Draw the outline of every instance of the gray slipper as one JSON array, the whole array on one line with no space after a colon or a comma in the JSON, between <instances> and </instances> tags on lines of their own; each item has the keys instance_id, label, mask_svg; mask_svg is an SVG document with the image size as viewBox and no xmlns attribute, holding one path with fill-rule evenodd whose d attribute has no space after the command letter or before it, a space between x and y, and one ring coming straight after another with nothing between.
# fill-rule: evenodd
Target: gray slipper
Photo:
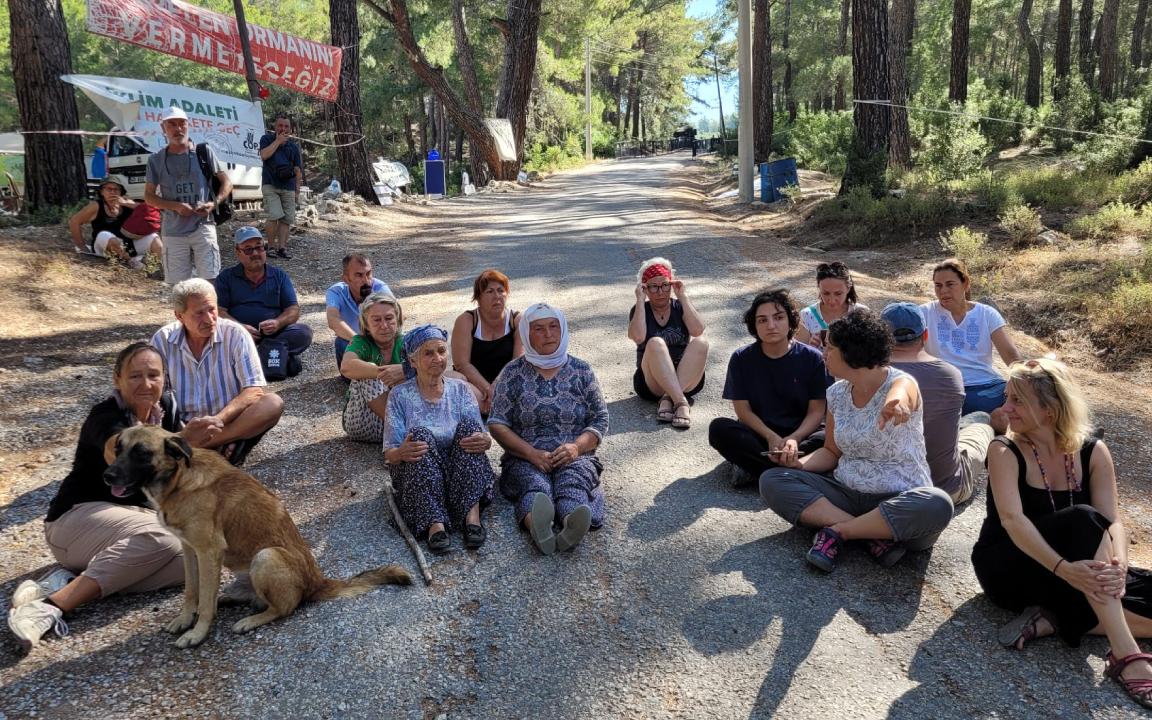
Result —
<instances>
[{"instance_id":1,"label":"gray slipper","mask_svg":"<svg viewBox=\"0 0 1152 720\"><path fill-rule=\"evenodd\" d=\"M545 493L537 492L534 498L530 515L530 533L534 542L540 551L546 555L552 554L557 549L557 539L552 530L555 513L555 508L550 498Z\"/></svg>"},{"instance_id":2,"label":"gray slipper","mask_svg":"<svg viewBox=\"0 0 1152 720\"><path fill-rule=\"evenodd\" d=\"M580 505L567 517L567 521L564 527L556 538L556 549L562 551L569 550L578 543L587 533L591 525L592 514L590 508L586 505Z\"/></svg>"}]
</instances>

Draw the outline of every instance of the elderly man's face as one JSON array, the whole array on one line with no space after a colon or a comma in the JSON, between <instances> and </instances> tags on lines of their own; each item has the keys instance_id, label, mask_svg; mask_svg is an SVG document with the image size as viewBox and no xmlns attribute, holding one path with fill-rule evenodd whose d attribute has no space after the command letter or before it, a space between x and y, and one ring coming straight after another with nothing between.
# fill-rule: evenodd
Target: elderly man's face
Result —
<instances>
[{"instance_id":1,"label":"elderly man's face","mask_svg":"<svg viewBox=\"0 0 1152 720\"><path fill-rule=\"evenodd\" d=\"M348 265L343 277L354 297L358 300L363 300L365 296L372 292L373 277L371 264L354 261Z\"/></svg>"},{"instance_id":2,"label":"elderly man's face","mask_svg":"<svg viewBox=\"0 0 1152 720\"><path fill-rule=\"evenodd\" d=\"M183 325L189 337L204 339L211 338L214 334L218 320L217 300L214 294L210 296L194 296L187 299L184 311L175 313L176 317Z\"/></svg>"},{"instance_id":3,"label":"elderly man's face","mask_svg":"<svg viewBox=\"0 0 1152 720\"><path fill-rule=\"evenodd\" d=\"M163 121L162 125L162 129L170 144L177 145L185 143L188 137L188 123L186 119L178 118Z\"/></svg>"},{"instance_id":4,"label":"elderly man's face","mask_svg":"<svg viewBox=\"0 0 1152 720\"><path fill-rule=\"evenodd\" d=\"M290 134L291 130L291 125L289 120L285 118L278 118L274 124L274 131L277 135L284 134Z\"/></svg>"},{"instance_id":5,"label":"elderly man's face","mask_svg":"<svg viewBox=\"0 0 1152 720\"><path fill-rule=\"evenodd\" d=\"M261 271L265 268L266 260L266 254L263 238L253 238L245 241L236 247L237 256L246 271L257 273Z\"/></svg>"}]
</instances>

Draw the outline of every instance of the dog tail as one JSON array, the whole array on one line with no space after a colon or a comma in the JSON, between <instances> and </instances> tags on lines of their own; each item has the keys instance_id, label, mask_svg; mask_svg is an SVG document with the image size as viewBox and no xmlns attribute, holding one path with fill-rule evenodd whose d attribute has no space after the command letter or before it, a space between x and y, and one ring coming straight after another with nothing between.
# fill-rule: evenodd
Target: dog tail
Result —
<instances>
[{"instance_id":1,"label":"dog tail","mask_svg":"<svg viewBox=\"0 0 1152 720\"><path fill-rule=\"evenodd\" d=\"M325 601L340 598L355 597L366 593L374 588L384 584L410 585L414 582L412 575L402 567L393 564L365 571L344 580L324 578L318 590L311 595L308 599L312 601Z\"/></svg>"}]
</instances>

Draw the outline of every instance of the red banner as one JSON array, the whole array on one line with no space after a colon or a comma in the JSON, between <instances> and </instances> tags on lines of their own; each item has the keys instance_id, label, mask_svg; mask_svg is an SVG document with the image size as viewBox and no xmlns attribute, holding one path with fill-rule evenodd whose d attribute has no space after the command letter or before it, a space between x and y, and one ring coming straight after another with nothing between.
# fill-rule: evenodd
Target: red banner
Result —
<instances>
[{"instance_id":1,"label":"red banner","mask_svg":"<svg viewBox=\"0 0 1152 720\"><path fill-rule=\"evenodd\" d=\"M179 0L87 0L86 29L92 33L244 75L244 61L235 19ZM257 78L330 101L336 101L342 55L341 49L247 23L247 27Z\"/></svg>"}]
</instances>

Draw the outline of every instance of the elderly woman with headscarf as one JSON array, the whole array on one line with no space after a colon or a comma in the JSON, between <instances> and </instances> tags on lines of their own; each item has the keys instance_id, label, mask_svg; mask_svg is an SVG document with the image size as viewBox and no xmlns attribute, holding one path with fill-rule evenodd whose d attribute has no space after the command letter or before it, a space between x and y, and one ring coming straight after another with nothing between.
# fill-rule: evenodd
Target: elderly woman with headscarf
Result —
<instances>
[{"instance_id":1,"label":"elderly woman with headscarf","mask_svg":"<svg viewBox=\"0 0 1152 720\"><path fill-rule=\"evenodd\" d=\"M703 389L709 345L702 335L706 326L690 301L683 282L677 279L669 261L660 256L643 262L637 275L636 304L630 309L628 336L637 346L637 369L633 378L633 387L638 396L657 403L656 421L671 423L674 428L687 429L691 424L689 400Z\"/></svg>"},{"instance_id":2,"label":"elderly woman with headscarf","mask_svg":"<svg viewBox=\"0 0 1152 720\"><path fill-rule=\"evenodd\" d=\"M341 361L340 374L350 380L342 416L342 425L349 438L355 441L378 443L382 441L389 389L405 380L402 367L401 350L403 343L403 311L399 302L387 292L374 292L366 297L359 307L359 333L352 338Z\"/></svg>"},{"instance_id":3,"label":"elderly woman with headscarf","mask_svg":"<svg viewBox=\"0 0 1152 720\"><path fill-rule=\"evenodd\" d=\"M515 504L515 519L527 529L539 550L545 554L573 547L589 530L601 527L606 509L600 478L602 466L594 452L608 430L608 411L597 381L588 364L567 354L568 338L565 316L560 310L540 302L525 310L518 329L526 354L505 366L494 387L489 426L493 436L506 452L502 461L501 492ZM562 527L558 533L553 530L556 523Z\"/></svg>"},{"instance_id":4,"label":"elderly woman with headscarf","mask_svg":"<svg viewBox=\"0 0 1152 720\"><path fill-rule=\"evenodd\" d=\"M398 508L405 521L417 535L426 534L430 551L439 554L447 553L451 545L447 530L463 526L465 547L479 548L487 537L480 519L480 508L492 500L495 475L485 452L491 445L491 437L484 431L476 398L465 381L445 376L448 360L448 332L433 325L423 325L406 334L403 342L404 368L408 380L392 388L388 395L383 444L397 496Z\"/></svg>"}]
</instances>

